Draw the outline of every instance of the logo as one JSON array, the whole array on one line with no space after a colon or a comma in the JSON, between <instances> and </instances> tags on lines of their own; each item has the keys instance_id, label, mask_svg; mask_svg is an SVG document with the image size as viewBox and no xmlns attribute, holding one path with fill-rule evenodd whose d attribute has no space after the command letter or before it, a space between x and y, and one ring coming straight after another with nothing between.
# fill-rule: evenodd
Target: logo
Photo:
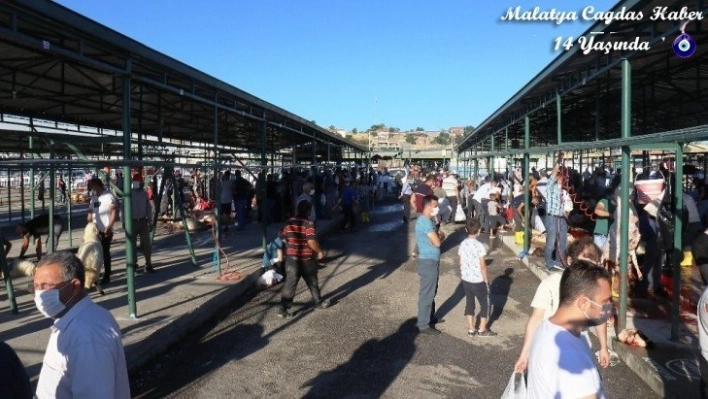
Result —
<instances>
[{"instance_id":1,"label":"logo","mask_svg":"<svg viewBox=\"0 0 708 399\"><path fill-rule=\"evenodd\" d=\"M695 53L697 46L695 40L689 35L685 33L685 28L689 21L686 21L681 27L681 33L674 41L672 45L673 50L678 57L683 58L687 58L691 56Z\"/></svg>"}]
</instances>

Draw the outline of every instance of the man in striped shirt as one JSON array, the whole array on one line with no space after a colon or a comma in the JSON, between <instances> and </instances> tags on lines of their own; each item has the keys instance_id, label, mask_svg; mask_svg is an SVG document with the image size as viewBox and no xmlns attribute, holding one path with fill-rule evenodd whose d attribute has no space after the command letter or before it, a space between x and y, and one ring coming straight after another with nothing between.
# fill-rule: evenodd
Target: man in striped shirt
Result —
<instances>
[{"instance_id":1,"label":"man in striped shirt","mask_svg":"<svg viewBox=\"0 0 708 399\"><path fill-rule=\"evenodd\" d=\"M310 201L305 200L298 202L296 216L288 220L282 232L286 242L285 251L286 258L285 263L285 283L281 293L281 308L278 312L278 316L285 318L293 316L290 310L300 277L304 279L312 295L315 305L315 309L326 309L329 305L329 301L321 299L318 281L318 265L314 258L323 259L324 255L317 240L314 224L309 218L312 205Z\"/></svg>"}]
</instances>

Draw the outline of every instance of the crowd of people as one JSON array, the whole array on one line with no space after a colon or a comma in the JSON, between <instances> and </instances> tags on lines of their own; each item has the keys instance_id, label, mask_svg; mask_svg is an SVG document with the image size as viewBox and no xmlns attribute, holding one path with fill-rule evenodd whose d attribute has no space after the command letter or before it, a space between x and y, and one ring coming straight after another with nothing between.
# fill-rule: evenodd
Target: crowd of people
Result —
<instances>
[{"instance_id":1,"label":"crowd of people","mask_svg":"<svg viewBox=\"0 0 708 399\"><path fill-rule=\"evenodd\" d=\"M317 221L339 209L344 215L340 230L354 229L358 221L366 223L375 201L389 194L402 200L404 224L415 220L414 233L416 247L412 254L416 259L420 285L418 297L417 328L422 335L438 336L435 301L438 285L441 248L446 237L440 225L463 222L467 236L457 248L461 281L466 297L464 313L469 337L493 337L498 334L488 327L491 311L489 277L486 262L487 248L479 236L488 235L490 239L510 229L522 232L525 224L545 236L544 265L550 274L538 287L532 302L522 347L513 371L528 374L529 397L548 397L554 394L605 397L597 366L608 367L611 355L607 345L607 323L614 311L613 280L619 256L619 228L629 228L631 251L638 252L634 289L658 296L665 295L659 274L670 269L673 256L688 256L708 284L708 230L705 223L708 198L702 178L698 175L684 195L684 253L672 253L662 219L662 208L673 209L672 193L687 187L676 179L668 165L662 164L654 174L638 174L635 181L662 180L660 194L652 193L637 184L630 197L630 224L634 226L619 226L620 204L618 188L621 170L610 174L601 167L586 175L567 169L561 153L550 172L531 170L527 177L518 169L486 178L479 184L470 179L463 181L453 169L426 170L416 165L407 167L404 175L390 176L385 170L377 171L373 168L285 170L280 174L259 175L253 185L239 171L224 171L218 182L206 186L203 176L182 183L199 198L206 196L208 186L223 215L235 215L237 229L244 229L249 219L249 206L259 207L260 217L284 225L264 254L264 267L278 270L285 276L278 316L285 318L293 317L293 300L300 277L304 279L312 295L315 309L326 309L330 304L319 290L318 273L324 253L317 239ZM64 251L42 256L40 246L33 285L36 305L43 316L55 319L38 385L36 396L130 397L120 328L111 314L93 302L84 289L85 267L77 257ZM113 227L118 221L119 199L98 177L88 181L91 198L87 221L96 224L103 249L104 269L102 284L110 284ZM134 238L141 237L147 272L152 272L148 232L152 229L154 188L146 187L141 175L132 176ZM701 348L703 353L701 368L708 369L708 289L698 303ZM43 220L23 224L17 231L27 238L45 233ZM111 377L101 384L87 384L70 376L96 373ZM586 330L595 328L600 348L595 356ZM586 230L585 236L566 241L573 228ZM3 356L9 370L18 371L13 356ZM531 209L525 209L524 198L527 190L531 199ZM29 386L15 385L10 388L24 392ZM641 242L645 252L637 251Z\"/></svg>"},{"instance_id":2,"label":"crowd of people","mask_svg":"<svg viewBox=\"0 0 708 399\"><path fill-rule=\"evenodd\" d=\"M495 336L487 327L489 311L489 289L484 247L477 239L481 233L495 239L495 233L510 228L520 232L528 224L543 241L543 265L550 275L539 285L531 305L531 313L526 328L524 343L514 369L519 373L528 373L529 397L549 397L553 394L604 397L602 382L594 363L607 368L611 356L607 344L607 323L614 313L613 297L618 295L619 258L622 251L629 252L632 294L659 297L667 296L661 275L671 273L674 257L679 257L683 264L699 270L704 284L708 283L708 238L707 201L704 175L697 174L683 182L677 182L669 161L663 162L653 170L635 174L629 200L630 226L620 226L621 205L620 192L621 170L612 171L601 166L582 174L567 167L561 152L551 170L531 170L527 177L518 169L486 178L478 186L473 180L459 181L455 172L444 169L432 171L413 166L405 176L401 194L404 222L417 217L415 228L417 268L420 279L417 325L421 334L436 335L435 298L439 270L440 248L445 237L439 226L459 219L450 218L458 204L465 210L467 238L459 245L460 272L467 299L465 309L469 336ZM683 252L673 252L673 233L668 226L676 206L673 199L675 190L683 191ZM708 289L698 305L699 331L703 352L701 368L708 368ZM600 347L595 356L586 331L590 326L596 329ZM629 248L620 248L620 231L623 227L629 229ZM479 324L475 325L475 300L480 305ZM532 200L530 209L525 209L526 190Z\"/></svg>"}]
</instances>

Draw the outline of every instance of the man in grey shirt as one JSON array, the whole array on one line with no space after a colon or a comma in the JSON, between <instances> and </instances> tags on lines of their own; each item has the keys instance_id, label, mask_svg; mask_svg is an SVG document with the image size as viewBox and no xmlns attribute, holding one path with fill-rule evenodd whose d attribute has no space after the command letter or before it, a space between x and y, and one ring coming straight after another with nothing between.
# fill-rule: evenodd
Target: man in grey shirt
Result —
<instances>
[{"instance_id":1,"label":"man in grey shirt","mask_svg":"<svg viewBox=\"0 0 708 399\"><path fill-rule=\"evenodd\" d=\"M151 263L151 239L150 235L152 224L153 209L143 185L143 177L139 174L133 174L132 179L131 194L132 200L131 204L133 233L131 239L134 247L133 260L137 271L137 237L140 237L141 246L145 259L145 272L152 273L155 271Z\"/></svg>"}]
</instances>

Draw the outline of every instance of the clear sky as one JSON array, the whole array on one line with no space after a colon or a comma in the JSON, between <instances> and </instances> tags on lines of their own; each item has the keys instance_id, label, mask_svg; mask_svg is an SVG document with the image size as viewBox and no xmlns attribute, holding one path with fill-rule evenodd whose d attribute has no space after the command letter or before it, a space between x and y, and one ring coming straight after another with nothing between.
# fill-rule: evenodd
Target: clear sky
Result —
<instances>
[{"instance_id":1,"label":"clear sky","mask_svg":"<svg viewBox=\"0 0 708 399\"><path fill-rule=\"evenodd\" d=\"M405 130L420 127L430 130L467 125L476 126L497 109L561 52L553 51L554 38L581 35L591 25L582 19L557 25L552 22L507 22L500 19L509 7L521 6L524 11L539 6L543 10L580 11L587 6L608 11L617 0L503 0L499 1L451 0L135 0L58 0L61 4L140 42L319 125L362 130L380 122Z\"/></svg>"}]
</instances>

